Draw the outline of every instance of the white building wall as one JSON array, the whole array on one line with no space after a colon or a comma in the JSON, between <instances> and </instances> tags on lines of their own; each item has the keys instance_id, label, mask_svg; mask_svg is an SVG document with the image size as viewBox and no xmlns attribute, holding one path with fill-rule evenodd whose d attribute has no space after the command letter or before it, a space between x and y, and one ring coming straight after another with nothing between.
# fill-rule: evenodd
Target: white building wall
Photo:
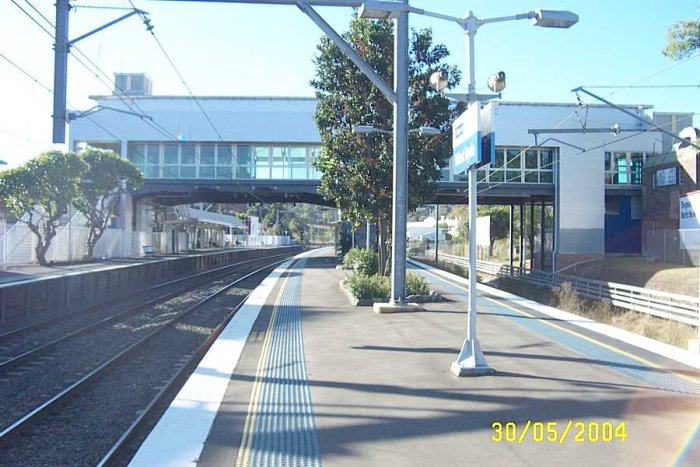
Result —
<instances>
[{"instance_id":1,"label":"white building wall","mask_svg":"<svg viewBox=\"0 0 700 467\"><path fill-rule=\"evenodd\" d=\"M197 98L225 142L261 142L320 143L320 137L313 118L315 111L315 99L311 98L222 97L199 97ZM69 128L70 147L74 148L74 141L114 141L115 137L105 131L100 125L121 139L127 141L166 141L181 138L187 142L220 141L219 137L193 100L183 97L150 96L146 97L133 97L135 109L153 117L154 123L165 128L167 133L162 133L137 116L125 114L107 109L98 112L90 116L99 126L87 118L81 118L73 121ZM113 96L103 97L93 97L99 105L125 110L129 110L123 102Z\"/></svg>"},{"instance_id":2,"label":"white building wall","mask_svg":"<svg viewBox=\"0 0 700 467\"><path fill-rule=\"evenodd\" d=\"M559 229L556 249L559 253L576 255L587 254L604 255L605 198L604 155L606 151L660 151L659 134L654 132L640 133L622 132L618 137L607 131L606 133L583 133L539 134L538 141L539 145L558 148L559 160L555 167L556 195L556 219ZM535 144L534 136L527 131L531 129L570 129L581 130L584 124L586 128L609 128L618 123L622 129L640 129L645 126L640 122L614 108L594 106L582 110L575 105L555 104L496 103L494 124L497 146L511 145L524 147ZM547 138L555 138L571 145L552 140ZM636 106L627 109L636 112ZM602 145L607 145L596 149L590 149ZM582 154L580 148L588 150Z\"/></svg>"}]
</instances>

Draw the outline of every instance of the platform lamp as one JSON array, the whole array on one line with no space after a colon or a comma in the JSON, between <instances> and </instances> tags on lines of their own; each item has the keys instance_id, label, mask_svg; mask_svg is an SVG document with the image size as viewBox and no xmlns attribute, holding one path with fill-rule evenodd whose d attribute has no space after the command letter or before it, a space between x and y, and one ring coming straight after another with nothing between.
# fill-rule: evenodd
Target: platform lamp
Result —
<instances>
[{"instance_id":1,"label":"platform lamp","mask_svg":"<svg viewBox=\"0 0 700 467\"><path fill-rule=\"evenodd\" d=\"M578 16L573 12L540 9L521 14L483 19L477 17L470 11L466 17L460 18L415 8L410 8L411 12L456 23L463 29L467 42L467 67L469 75L468 94L445 94L449 98L464 102L471 106L500 96L500 94L486 95L477 94L475 90L475 37L479 28L485 24L526 19L530 19L533 26L552 28L569 28L578 22ZM469 290L468 333L458 357L452 364L450 370L455 376L474 376L493 373L493 369L486 363L476 335L476 249L477 171L476 165L472 165L468 170L469 202ZM505 86L505 73L501 72L489 77L488 84L492 92L500 92ZM446 88L446 76L433 74L430 81L435 83L435 89L441 92Z\"/></svg>"}]
</instances>

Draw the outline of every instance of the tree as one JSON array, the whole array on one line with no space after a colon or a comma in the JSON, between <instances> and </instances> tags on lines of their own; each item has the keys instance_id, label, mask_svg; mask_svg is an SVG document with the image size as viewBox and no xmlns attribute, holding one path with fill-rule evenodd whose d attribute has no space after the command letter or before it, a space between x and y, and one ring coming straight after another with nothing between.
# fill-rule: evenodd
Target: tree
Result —
<instances>
[{"instance_id":1,"label":"tree","mask_svg":"<svg viewBox=\"0 0 700 467\"><path fill-rule=\"evenodd\" d=\"M354 125L369 125L383 129L392 128L394 108L370 81L340 50L330 39L325 37L320 40L315 58L316 76L311 82L318 100L315 119L321 135L323 146L315 166L322 174L319 192L327 199L335 202L344 220L350 221L357 229L368 218L378 225L380 269L384 269L387 260L386 247L392 202L392 138L381 134L355 135L351 130ZM410 47L409 86L409 127L414 128L421 126L433 126L444 131L439 137L427 138L412 134L409 139L409 211L426 202L434 192L434 181L439 179L439 169L446 164L451 150L450 124L458 110L443 97L429 87L429 75L439 69L448 73L450 87L457 85L461 76L457 68L443 63L449 52L443 44L433 45L432 31L428 30L412 31ZM343 37L387 83L393 82L393 32L390 22L354 18Z\"/></svg>"},{"instance_id":2,"label":"tree","mask_svg":"<svg viewBox=\"0 0 700 467\"><path fill-rule=\"evenodd\" d=\"M5 171L0 174L0 199L19 222L25 223L38 240L35 249L37 260L43 266L49 265L45 256L60 225L60 218L67 212L69 207L78 195L80 180L88 168L86 163L73 153L65 153L58 151L49 151L12 170Z\"/></svg>"},{"instance_id":3,"label":"tree","mask_svg":"<svg viewBox=\"0 0 700 467\"><path fill-rule=\"evenodd\" d=\"M143 179L139 170L129 161L110 151L93 148L89 148L78 156L87 164L88 170L84 175L79 187L79 196L73 201L73 205L87 218L89 231L87 236L85 258L93 258L94 248L106 229L114 208L119 198L119 194L129 189L139 188L143 183Z\"/></svg>"},{"instance_id":4,"label":"tree","mask_svg":"<svg viewBox=\"0 0 700 467\"><path fill-rule=\"evenodd\" d=\"M666 46L663 51L664 55L672 59L677 60L687 57L697 52L700 48L700 20L689 20L676 22L667 30L668 41Z\"/></svg>"}]
</instances>

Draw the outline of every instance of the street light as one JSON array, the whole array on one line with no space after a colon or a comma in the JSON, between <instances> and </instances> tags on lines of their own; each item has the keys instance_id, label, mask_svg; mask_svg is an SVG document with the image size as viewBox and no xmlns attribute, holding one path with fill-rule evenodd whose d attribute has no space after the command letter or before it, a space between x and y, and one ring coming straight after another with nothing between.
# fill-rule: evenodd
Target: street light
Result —
<instances>
[{"instance_id":1,"label":"street light","mask_svg":"<svg viewBox=\"0 0 700 467\"><path fill-rule=\"evenodd\" d=\"M578 22L578 16L571 12L540 9L517 15L484 19L479 19L470 11L466 17L459 18L414 8L409 8L412 12L457 23L464 31L467 37L467 63L469 72L468 94L448 96L466 102L470 105L479 105L479 101L486 101L500 95L480 95L475 93L475 52L474 41L477 30L485 24L525 19L531 19L533 26L553 28L569 28ZM468 185L469 213L469 290L468 335L463 344L461 352L451 366L450 371L457 376L473 376L492 373L493 369L488 366L479 345L476 334L476 217L477 205L477 168L474 164L469 169ZM500 92L505 86L505 74L501 72L489 78L489 86L493 92ZM431 77L431 83L435 81L435 88L440 91L439 85L447 80L444 76Z\"/></svg>"}]
</instances>

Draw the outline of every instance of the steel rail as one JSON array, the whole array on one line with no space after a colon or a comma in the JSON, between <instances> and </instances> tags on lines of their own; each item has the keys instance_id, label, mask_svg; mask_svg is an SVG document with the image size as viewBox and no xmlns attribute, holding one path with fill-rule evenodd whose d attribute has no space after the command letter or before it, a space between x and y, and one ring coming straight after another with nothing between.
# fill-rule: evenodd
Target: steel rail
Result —
<instances>
[{"instance_id":1,"label":"steel rail","mask_svg":"<svg viewBox=\"0 0 700 467\"><path fill-rule=\"evenodd\" d=\"M280 260L240 277L189 307L170 320L163 324L123 350L59 393L55 395L4 429L0 433L0 442L6 441L11 435L15 434L21 429L29 425L61 401L72 395L92 381L110 370L134 351L162 332L178 322L183 318L236 285L252 276L284 262L285 260Z\"/></svg>"}]
</instances>

